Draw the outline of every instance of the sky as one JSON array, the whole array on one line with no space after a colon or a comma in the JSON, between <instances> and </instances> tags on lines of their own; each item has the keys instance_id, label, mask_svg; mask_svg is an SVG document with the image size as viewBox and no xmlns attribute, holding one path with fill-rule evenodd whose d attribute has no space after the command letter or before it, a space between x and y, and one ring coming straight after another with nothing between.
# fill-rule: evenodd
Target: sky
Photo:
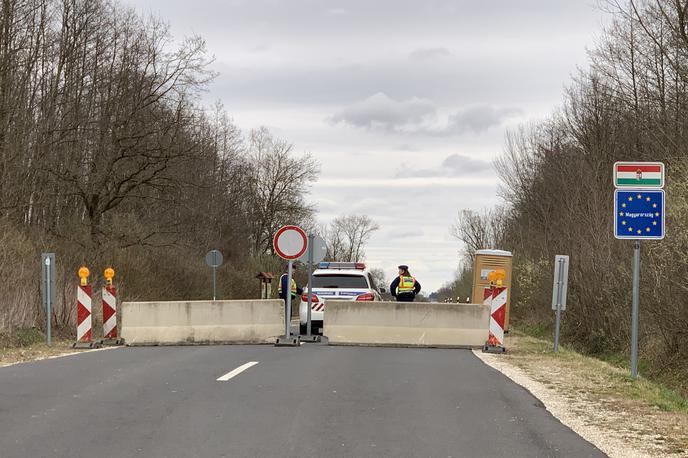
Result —
<instances>
[{"instance_id":1,"label":"sky","mask_svg":"<svg viewBox=\"0 0 688 458\"><path fill-rule=\"evenodd\" d=\"M202 98L208 105L220 101L239 127L247 130L263 126L292 143L299 154L309 153L321 163L321 177L310 189L308 199L316 206L322 224L344 214L366 214L381 226L369 242L365 262L371 267L381 267L391 281L399 264L408 264L428 295L453 278L460 261L461 243L449 235L461 209L480 210L499 204L499 180L491 164L503 152L505 132L548 118L562 103L565 89L578 68L587 68L587 50L593 46L606 19L595 0L375 0L122 0L144 15L153 14L168 22L176 40L196 34L206 38L208 50L215 59L211 67L218 75Z\"/></svg>"}]
</instances>

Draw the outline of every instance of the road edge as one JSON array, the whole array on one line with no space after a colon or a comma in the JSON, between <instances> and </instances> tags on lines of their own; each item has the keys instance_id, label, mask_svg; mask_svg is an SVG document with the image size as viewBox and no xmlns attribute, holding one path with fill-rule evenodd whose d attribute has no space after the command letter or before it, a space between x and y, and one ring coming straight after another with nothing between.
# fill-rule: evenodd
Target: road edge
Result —
<instances>
[{"instance_id":1,"label":"road edge","mask_svg":"<svg viewBox=\"0 0 688 458\"><path fill-rule=\"evenodd\" d=\"M646 451L631 449L628 443L611 436L602 434L597 428L586 423L585 418L571 411L567 400L540 382L533 379L520 368L500 358L500 355L484 353L480 350L473 350L473 354L485 364L498 371L517 384L525 389L542 402L546 410L564 425L600 450L611 458L644 458L648 456Z\"/></svg>"},{"instance_id":2,"label":"road edge","mask_svg":"<svg viewBox=\"0 0 688 458\"><path fill-rule=\"evenodd\" d=\"M108 350L113 350L123 348L123 346L114 346L110 347L106 347L93 349L86 349L82 350L70 351L62 353L55 355L53 355L20 361L5 364L0 362L0 369L13 366L47 360L67 357L76 355Z\"/></svg>"}]
</instances>

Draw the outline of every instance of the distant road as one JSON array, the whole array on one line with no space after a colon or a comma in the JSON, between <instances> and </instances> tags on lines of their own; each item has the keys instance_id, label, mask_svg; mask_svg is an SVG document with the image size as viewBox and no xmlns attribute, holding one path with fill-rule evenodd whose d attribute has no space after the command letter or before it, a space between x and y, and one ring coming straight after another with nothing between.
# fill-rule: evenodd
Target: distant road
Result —
<instances>
[{"instance_id":1,"label":"distant road","mask_svg":"<svg viewBox=\"0 0 688 458\"><path fill-rule=\"evenodd\" d=\"M0 457L25 457L453 457L601 457L605 455L552 417L535 397L464 350L371 348L306 345L300 348L277 348L270 346L210 346L123 348L0 368Z\"/></svg>"}]
</instances>

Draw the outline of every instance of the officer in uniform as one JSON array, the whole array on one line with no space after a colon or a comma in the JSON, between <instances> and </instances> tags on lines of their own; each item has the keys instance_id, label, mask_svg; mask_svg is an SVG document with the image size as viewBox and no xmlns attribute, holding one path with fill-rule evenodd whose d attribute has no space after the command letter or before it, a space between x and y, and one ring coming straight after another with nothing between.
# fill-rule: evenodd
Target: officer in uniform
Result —
<instances>
[{"instance_id":1,"label":"officer in uniform","mask_svg":"<svg viewBox=\"0 0 688 458\"><path fill-rule=\"evenodd\" d=\"M287 288L288 276L288 264L285 268L285 271L280 278L278 288L278 292L279 298L284 300L286 303L287 297L287 291L291 291L292 299L292 304L296 298L303 293L303 289L297 286L294 276L296 271L296 266L293 266L292 270L292 274L291 285Z\"/></svg>"},{"instance_id":2,"label":"officer in uniform","mask_svg":"<svg viewBox=\"0 0 688 458\"><path fill-rule=\"evenodd\" d=\"M407 265L398 265L399 272L399 276L394 279L390 286L390 294L395 297L398 302L413 302L416 296L421 291L421 285L410 273Z\"/></svg>"}]
</instances>

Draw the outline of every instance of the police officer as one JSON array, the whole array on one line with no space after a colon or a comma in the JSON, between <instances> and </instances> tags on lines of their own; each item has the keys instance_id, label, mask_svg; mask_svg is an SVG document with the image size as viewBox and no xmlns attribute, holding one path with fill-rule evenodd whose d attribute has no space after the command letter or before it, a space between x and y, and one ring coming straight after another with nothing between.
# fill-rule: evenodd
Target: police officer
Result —
<instances>
[{"instance_id":1,"label":"police officer","mask_svg":"<svg viewBox=\"0 0 688 458\"><path fill-rule=\"evenodd\" d=\"M291 285L287 288L288 276L288 266L289 265L285 266L285 271L280 278L278 288L278 292L279 298L283 299L286 303L287 297L287 290L291 291L292 299L292 304L298 295L300 295L303 293L303 289L297 286L296 282L293 278L296 270L295 264L292 269L292 274Z\"/></svg>"},{"instance_id":2,"label":"police officer","mask_svg":"<svg viewBox=\"0 0 688 458\"><path fill-rule=\"evenodd\" d=\"M397 301L404 302L413 302L416 296L421 291L421 285L410 273L407 265L398 265L399 272L399 276L394 279L390 286L390 294L395 297Z\"/></svg>"}]
</instances>

